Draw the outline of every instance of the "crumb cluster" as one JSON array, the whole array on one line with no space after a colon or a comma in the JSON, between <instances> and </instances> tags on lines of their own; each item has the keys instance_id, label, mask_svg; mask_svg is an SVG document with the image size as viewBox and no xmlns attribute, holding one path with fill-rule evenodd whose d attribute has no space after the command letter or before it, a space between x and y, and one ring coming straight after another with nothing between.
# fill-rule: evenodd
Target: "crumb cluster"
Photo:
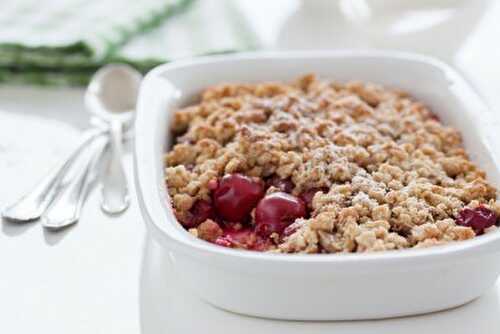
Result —
<instances>
[{"instance_id":1,"label":"crumb cluster","mask_svg":"<svg viewBox=\"0 0 500 334\"><path fill-rule=\"evenodd\" d=\"M291 226L292 233L273 240L268 249L275 252L292 253L300 252L313 253L363 252L430 246L472 238L476 235L472 228L456 225L455 218L464 207L474 208L483 205L500 216L500 203L496 203L496 190L486 181L485 173L470 161L462 145L460 133L456 129L443 125L427 107L403 92L368 83L354 82L342 83L318 79L311 74L290 83L225 84L211 87L204 91L199 103L175 112L172 129L176 137L175 145L166 155L166 182L176 216L182 224L192 213L191 209L197 200L211 201L211 183L226 174L239 173L264 180L273 177L290 180L293 185L292 194L298 196L307 192L312 193L308 217L297 219ZM212 220L191 231L208 240L220 233ZM273 186L266 191L276 191Z\"/></svg>"}]
</instances>

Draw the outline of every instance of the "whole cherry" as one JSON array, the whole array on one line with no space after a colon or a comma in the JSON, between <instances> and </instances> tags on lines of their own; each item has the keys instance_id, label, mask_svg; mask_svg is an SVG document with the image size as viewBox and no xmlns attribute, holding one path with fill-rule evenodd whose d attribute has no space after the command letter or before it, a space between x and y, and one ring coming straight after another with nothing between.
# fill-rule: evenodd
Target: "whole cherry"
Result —
<instances>
[{"instance_id":1,"label":"whole cherry","mask_svg":"<svg viewBox=\"0 0 500 334\"><path fill-rule=\"evenodd\" d=\"M497 220L496 214L491 210L483 206L480 206L473 209L465 208L460 211L456 220L456 225L471 227L476 234L483 234L485 229L492 226L496 224Z\"/></svg>"},{"instance_id":2,"label":"whole cherry","mask_svg":"<svg viewBox=\"0 0 500 334\"><path fill-rule=\"evenodd\" d=\"M243 222L264 195L264 188L262 183L251 178L240 174L230 174L223 177L218 183L217 187L213 193L213 200L216 212L224 220L232 222Z\"/></svg>"},{"instance_id":3,"label":"whole cherry","mask_svg":"<svg viewBox=\"0 0 500 334\"><path fill-rule=\"evenodd\" d=\"M257 205L255 212L255 216L256 232L262 236L269 236L273 233L281 234L284 230L298 218L305 217L306 215L306 207L304 202L299 198L284 192L277 192L266 196Z\"/></svg>"}]
</instances>

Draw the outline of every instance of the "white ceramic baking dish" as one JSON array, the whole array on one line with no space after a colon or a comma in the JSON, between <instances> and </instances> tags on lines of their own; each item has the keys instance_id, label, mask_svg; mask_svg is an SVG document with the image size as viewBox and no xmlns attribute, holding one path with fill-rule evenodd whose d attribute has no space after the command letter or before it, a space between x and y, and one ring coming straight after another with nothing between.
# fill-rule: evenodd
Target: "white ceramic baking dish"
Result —
<instances>
[{"instance_id":1,"label":"white ceramic baking dish","mask_svg":"<svg viewBox=\"0 0 500 334\"><path fill-rule=\"evenodd\" d=\"M169 121L173 111L194 101L203 88L221 82L255 82L271 80L288 80L305 73L316 73L321 77L343 80L355 79L374 82L403 89L426 103L445 123L461 129L466 147L472 159L487 171L489 180L496 186L500 186L498 170L500 154L500 141L496 141L494 115L456 71L441 62L422 56L390 52L376 52L336 51L328 52L259 53L210 57L161 65L146 76L140 94L136 124L135 157L136 184L141 208L148 230L170 256L175 270L191 290L204 300L223 309L254 316L285 319L306 320L373 319L418 314L451 308L472 301L494 284L500 272L500 233L495 232L467 241L434 248L362 254L324 255L283 255L234 250L214 245L193 237L176 222L164 184L163 154L170 146Z\"/></svg>"}]
</instances>

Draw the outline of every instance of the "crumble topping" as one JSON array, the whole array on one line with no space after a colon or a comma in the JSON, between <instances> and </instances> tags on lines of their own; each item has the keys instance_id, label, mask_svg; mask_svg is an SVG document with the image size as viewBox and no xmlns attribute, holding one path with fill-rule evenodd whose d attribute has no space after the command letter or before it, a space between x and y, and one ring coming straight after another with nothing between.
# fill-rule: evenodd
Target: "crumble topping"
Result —
<instances>
[{"instance_id":1,"label":"crumble topping","mask_svg":"<svg viewBox=\"0 0 500 334\"><path fill-rule=\"evenodd\" d=\"M273 233L260 242L252 234L252 245L259 244L259 250L288 253L302 252L310 253L365 252L431 246L472 238L477 234L490 232L497 228L489 223L479 229L458 224L457 219L464 208L491 211L494 216L493 224L500 213L500 205L496 200L496 190L485 179L485 173L468 159L457 130L446 126L424 105L403 92L369 83L354 82L342 83L318 79L313 75L306 75L290 83L228 84L211 87L204 91L198 104L176 111L171 128L177 137L175 145L165 156L167 185L174 211L179 221L198 237L225 246L254 249L240 239L255 226L255 209L246 222L230 222L231 227L237 226L239 242L217 242L223 235L227 223L216 219L210 208L197 209L197 203L213 203L213 192L224 175L238 173L263 182L276 179L287 181L287 192L303 200L308 210L306 217L298 217L281 233ZM273 184L265 188L266 196L284 190ZM195 214L203 220L193 218Z\"/></svg>"}]
</instances>

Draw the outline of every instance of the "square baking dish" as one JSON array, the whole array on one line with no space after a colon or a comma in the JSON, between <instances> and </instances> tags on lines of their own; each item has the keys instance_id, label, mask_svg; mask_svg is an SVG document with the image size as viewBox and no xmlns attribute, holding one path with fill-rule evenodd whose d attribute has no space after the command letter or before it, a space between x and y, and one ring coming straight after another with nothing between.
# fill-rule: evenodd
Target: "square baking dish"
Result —
<instances>
[{"instance_id":1,"label":"square baking dish","mask_svg":"<svg viewBox=\"0 0 500 334\"><path fill-rule=\"evenodd\" d=\"M342 320L383 318L426 313L454 307L475 299L493 285L500 272L500 232L496 231L470 240L429 248L359 254L272 254L230 249L210 244L191 235L176 221L165 186L163 156L172 143L169 124L173 111L196 101L201 91L208 86L224 82L252 82L290 80L305 73L314 73L321 77L344 81L353 79L372 82L405 90L431 108L445 124L458 128L462 133L465 147L471 159L487 172L490 183L496 187L500 186L498 169L500 153L496 132L500 128L494 114L460 75L446 64L424 56L395 52L364 51L342 51L258 53L208 57L176 62L159 66L148 74L143 82L139 98L134 152L135 178L141 210L149 232L171 257L174 268L190 290L209 303L226 310L259 317L299 320Z\"/></svg>"}]
</instances>

